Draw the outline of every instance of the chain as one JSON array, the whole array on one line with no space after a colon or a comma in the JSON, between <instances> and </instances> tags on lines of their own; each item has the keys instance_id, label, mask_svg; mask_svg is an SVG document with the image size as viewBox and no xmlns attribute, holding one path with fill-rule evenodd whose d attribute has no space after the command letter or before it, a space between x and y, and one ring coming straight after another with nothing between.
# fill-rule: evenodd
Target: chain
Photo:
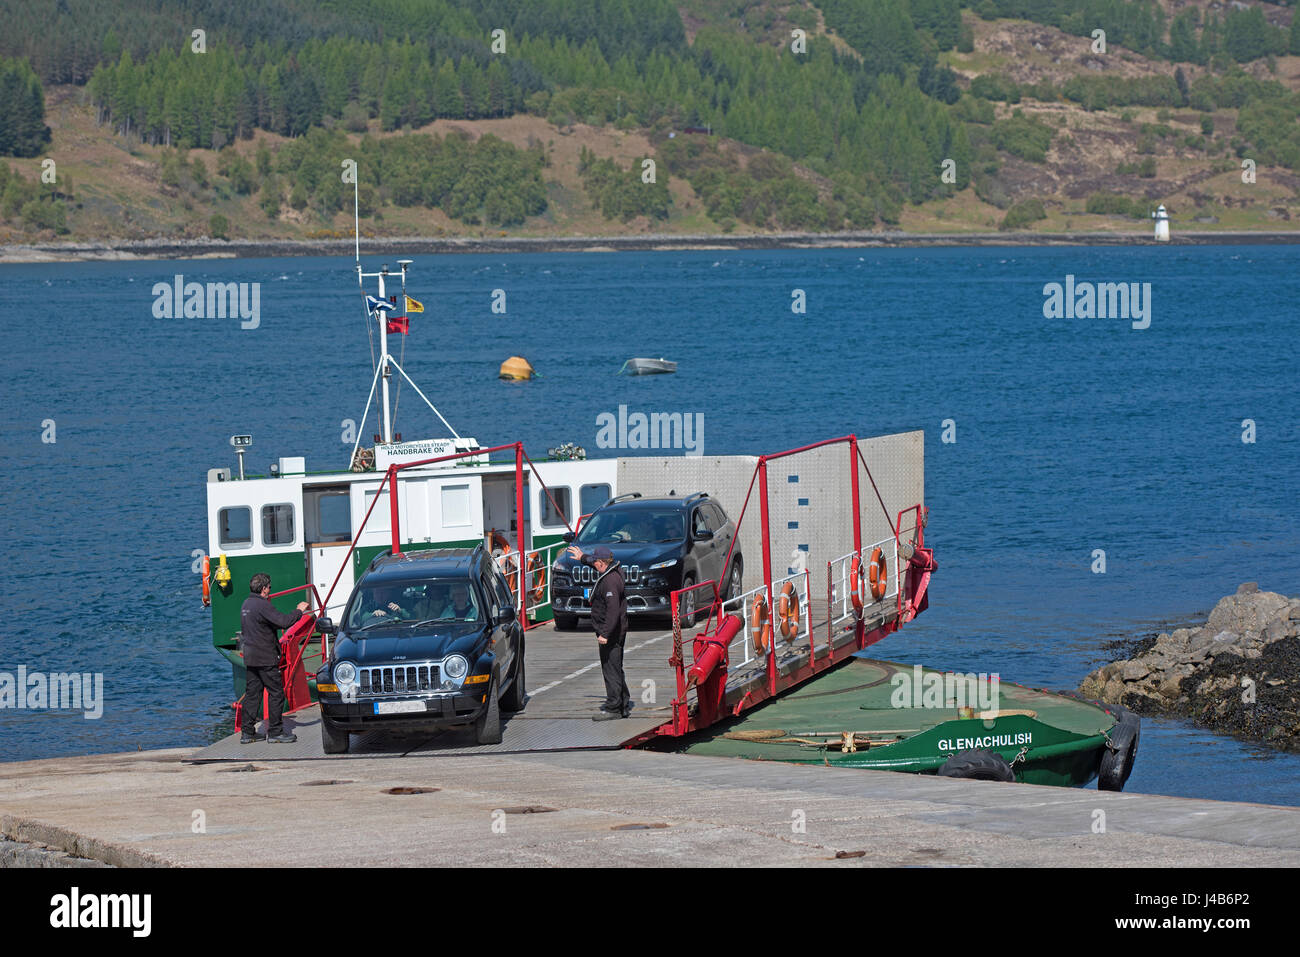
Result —
<instances>
[{"instance_id":1,"label":"chain","mask_svg":"<svg viewBox=\"0 0 1300 957\"><path fill-rule=\"evenodd\" d=\"M1025 760L1028 750L1028 746L1024 746L1010 763L1009 767L1014 768L1015 765Z\"/></svg>"}]
</instances>

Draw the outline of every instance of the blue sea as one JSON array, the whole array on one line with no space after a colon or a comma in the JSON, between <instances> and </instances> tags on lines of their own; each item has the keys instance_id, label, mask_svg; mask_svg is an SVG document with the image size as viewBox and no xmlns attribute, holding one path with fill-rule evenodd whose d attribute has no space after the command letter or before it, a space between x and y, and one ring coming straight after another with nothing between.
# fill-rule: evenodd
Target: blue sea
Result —
<instances>
[{"instance_id":1,"label":"blue sea","mask_svg":"<svg viewBox=\"0 0 1300 957\"><path fill-rule=\"evenodd\" d=\"M891 658L1067 689L1109 656L1103 645L1201 615L1242 582L1300 595L1300 348L1300 246L1281 246L720 251L418 256L408 289L427 309L413 317L402 363L457 429L486 443L522 440L534 457L565 440L595 450L597 415L618 408L705 413L705 453L760 453L851 432L862 436L924 428L929 531L940 564L927 613L876 649ZM0 670L103 672L105 713L97 721L64 712L0 711L0 760L206 744L229 720L230 670L212 648L191 551L205 547L205 470L235 464L228 436L252 433L249 471L263 472L280 455L305 455L309 470L345 465L344 422L363 412L372 366L352 260L344 257L0 266L4 459L0 484ZM1300 755L1280 754L1168 720L1146 719L1130 791L1300 805ZM260 324L245 330L238 319L155 319L153 285L184 280L260 283ZM1087 281L1151 283L1149 328L1116 318L1044 319L1044 284ZM409 437L444 433L409 388L402 391L397 427ZM677 375L626 379L613 375L634 354L676 359ZM497 380L497 365L511 354L525 355L542 375L527 385ZM792 313L792 290L805 291L807 313ZM505 290L505 314L491 311L495 289ZM1094 573L1094 550L1105 550L1106 572Z\"/></svg>"}]
</instances>

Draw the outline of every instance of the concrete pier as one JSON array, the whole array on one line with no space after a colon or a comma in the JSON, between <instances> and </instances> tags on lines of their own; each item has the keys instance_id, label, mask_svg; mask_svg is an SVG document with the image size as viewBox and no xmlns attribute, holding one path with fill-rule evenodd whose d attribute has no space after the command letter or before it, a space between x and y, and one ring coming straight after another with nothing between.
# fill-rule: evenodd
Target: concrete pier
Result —
<instances>
[{"instance_id":1,"label":"concrete pier","mask_svg":"<svg viewBox=\"0 0 1300 957\"><path fill-rule=\"evenodd\" d=\"M588 866L796 865L828 867L1018 865L1147 866L1300 866L1300 809L790 765L635 751L562 751L528 754L376 756L309 760L188 763L196 748L0 764L0 832L10 840L41 843L78 857L125 866L355 866L359 865ZM428 791L389 794L392 788Z\"/></svg>"}]
</instances>

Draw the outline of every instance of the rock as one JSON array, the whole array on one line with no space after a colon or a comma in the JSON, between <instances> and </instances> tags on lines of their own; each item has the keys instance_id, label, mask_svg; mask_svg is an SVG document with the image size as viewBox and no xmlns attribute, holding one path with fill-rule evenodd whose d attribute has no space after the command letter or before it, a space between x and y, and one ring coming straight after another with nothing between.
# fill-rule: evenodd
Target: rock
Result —
<instances>
[{"instance_id":1,"label":"rock","mask_svg":"<svg viewBox=\"0 0 1300 957\"><path fill-rule=\"evenodd\" d=\"M1105 700L1104 695L1104 689L1105 681L1100 678L1100 670L1088 675L1079 686L1079 691L1084 697Z\"/></svg>"},{"instance_id":2,"label":"rock","mask_svg":"<svg viewBox=\"0 0 1300 957\"><path fill-rule=\"evenodd\" d=\"M1153 673L1158 673L1166 671L1175 664L1175 659L1165 655L1162 653L1149 655L1145 660L1145 662Z\"/></svg>"},{"instance_id":3,"label":"rock","mask_svg":"<svg viewBox=\"0 0 1300 957\"><path fill-rule=\"evenodd\" d=\"M1259 591L1257 582L1247 582L1240 585L1239 586L1236 593L1238 595L1255 594Z\"/></svg>"},{"instance_id":4,"label":"rock","mask_svg":"<svg viewBox=\"0 0 1300 957\"><path fill-rule=\"evenodd\" d=\"M1300 620L1300 603L1293 603L1290 608L1288 616L1291 621Z\"/></svg>"},{"instance_id":5,"label":"rock","mask_svg":"<svg viewBox=\"0 0 1300 957\"><path fill-rule=\"evenodd\" d=\"M1107 682L1099 696L1100 700L1112 703L1119 703L1124 693L1125 689L1123 682L1117 678L1112 678Z\"/></svg>"},{"instance_id":6,"label":"rock","mask_svg":"<svg viewBox=\"0 0 1300 957\"><path fill-rule=\"evenodd\" d=\"M1170 675L1161 682L1158 687L1159 694L1169 699L1175 699L1181 694L1181 677L1174 675Z\"/></svg>"},{"instance_id":7,"label":"rock","mask_svg":"<svg viewBox=\"0 0 1300 957\"><path fill-rule=\"evenodd\" d=\"M1261 631L1270 620L1290 604L1286 597L1276 593L1258 591L1256 583L1246 583L1239 588L1236 594L1226 597L1218 602L1208 617L1206 628L1215 634L1227 630L1238 634ZM1252 585L1257 590L1250 590Z\"/></svg>"},{"instance_id":8,"label":"rock","mask_svg":"<svg viewBox=\"0 0 1300 957\"><path fill-rule=\"evenodd\" d=\"M1150 667L1140 661L1135 660L1123 662L1120 669L1120 678L1126 682L1136 681L1145 677L1151 673Z\"/></svg>"},{"instance_id":9,"label":"rock","mask_svg":"<svg viewBox=\"0 0 1300 957\"><path fill-rule=\"evenodd\" d=\"M1284 637L1288 637L1288 627L1284 624L1282 619L1273 619L1265 628L1262 637L1262 643L1270 643Z\"/></svg>"}]
</instances>

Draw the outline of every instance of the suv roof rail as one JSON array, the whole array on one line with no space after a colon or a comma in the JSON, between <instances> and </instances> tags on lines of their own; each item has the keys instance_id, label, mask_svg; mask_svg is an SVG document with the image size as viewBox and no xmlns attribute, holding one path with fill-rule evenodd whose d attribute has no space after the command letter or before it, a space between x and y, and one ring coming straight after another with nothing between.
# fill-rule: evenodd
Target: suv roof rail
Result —
<instances>
[{"instance_id":1,"label":"suv roof rail","mask_svg":"<svg viewBox=\"0 0 1300 957\"><path fill-rule=\"evenodd\" d=\"M383 560L392 556L392 551L391 546L374 556L368 566L367 571L373 570Z\"/></svg>"},{"instance_id":2,"label":"suv roof rail","mask_svg":"<svg viewBox=\"0 0 1300 957\"><path fill-rule=\"evenodd\" d=\"M640 492L633 492L629 493L625 493L611 498L604 505L608 505L623 501L642 497Z\"/></svg>"},{"instance_id":3,"label":"suv roof rail","mask_svg":"<svg viewBox=\"0 0 1300 957\"><path fill-rule=\"evenodd\" d=\"M707 499L708 497L707 493L703 491L699 491L685 497L684 503L690 503L698 499Z\"/></svg>"}]
</instances>

